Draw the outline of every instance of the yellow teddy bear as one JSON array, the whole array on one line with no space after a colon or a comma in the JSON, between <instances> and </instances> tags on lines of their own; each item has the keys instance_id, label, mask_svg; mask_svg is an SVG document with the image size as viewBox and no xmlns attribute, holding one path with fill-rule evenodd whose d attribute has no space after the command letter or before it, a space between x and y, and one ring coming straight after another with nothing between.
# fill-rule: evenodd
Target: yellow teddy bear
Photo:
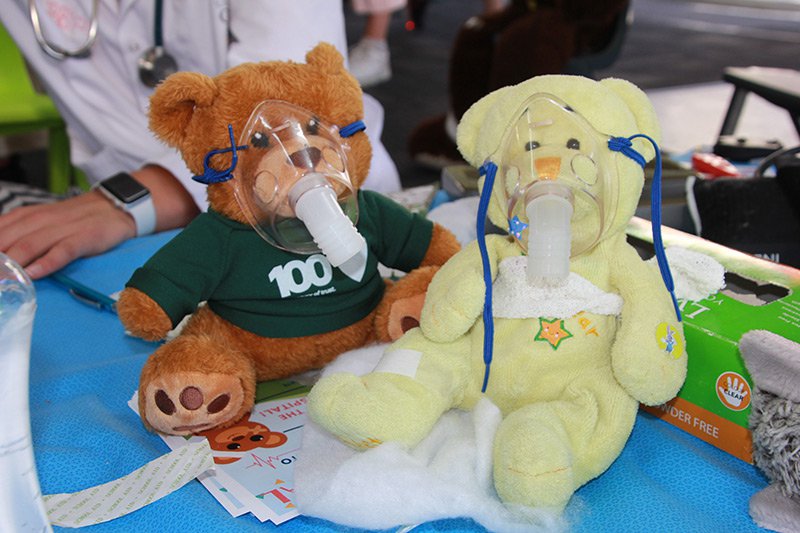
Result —
<instances>
[{"instance_id":1,"label":"yellow teddy bear","mask_svg":"<svg viewBox=\"0 0 800 533\"><path fill-rule=\"evenodd\" d=\"M656 155L659 128L654 109L641 89L621 79L592 80L573 76L543 76L493 92L472 106L458 126L458 147L466 159L486 172L482 186L482 209L497 228L508 228L508 234L490 235L464 248L438 271L427 293L419 326L390 346L373 372L362 377L341 373L322 378L308 396L311 418L345 442L359 449L394 440L410 448L420 441L448 408L470 409L485 395L501 409L504 418L495 436L493 458L494 485L500 498L508 504L563 509L576 489L605 471L620 453L631 432L639 403L660 404L675 396L684 381L687 361L678 308L666 287L672 286L665 260L659 258L661 269L642 260L626 240L625 229L636 208L644 184L644 165ZM483 219L479 214L479 236Z\"/></svg>"}]
</instances>

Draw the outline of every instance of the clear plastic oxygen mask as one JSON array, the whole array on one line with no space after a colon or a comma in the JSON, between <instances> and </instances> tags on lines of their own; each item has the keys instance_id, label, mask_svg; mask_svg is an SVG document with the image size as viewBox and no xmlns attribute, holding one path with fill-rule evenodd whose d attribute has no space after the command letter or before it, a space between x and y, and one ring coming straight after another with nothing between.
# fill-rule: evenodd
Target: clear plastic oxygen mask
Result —
<instances>
[{"instance_id":1,"label":"clear plastic oxygen mask","mask_svg":"<svg viewBox=\"0 0 800 533\"><path fill-rule=\"evenodd\" d=\"M346 148L342 143L338 129L325 123L304 109L283 101L265 101L256 107L242 133L239 144L248 148L239 152L239 161L234 171L235 197L254 229L268 242L277 247L291 252L307 254L322 252L335 268L358 256L366 243L355 227L358 217L357 197L347 171Z\"/></svg>"},{"instance_id":2,"label":"clear plastic oxygen mask","mask_svg":"<svg viewBox=\"0 0 800 533\"><path fill-rule=\"evenodd\" d=\"M611 222L606 218L615 208L617 193L608 177L605 151L601 149L608 137L593 129L584 118L554 96L546 94L537 94L527 100L519 109L492 159L498 168L493 192L506 208L511 233L527 255L527 279L532 284L559 284L569 276L570 259L592 249Z\"/></svg>"}]
</instances>

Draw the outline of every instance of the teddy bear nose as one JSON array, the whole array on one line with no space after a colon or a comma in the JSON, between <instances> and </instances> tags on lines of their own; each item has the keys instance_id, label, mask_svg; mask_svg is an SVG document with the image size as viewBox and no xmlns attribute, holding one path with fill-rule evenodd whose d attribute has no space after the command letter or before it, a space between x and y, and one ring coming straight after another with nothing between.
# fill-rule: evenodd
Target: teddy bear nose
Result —
<instances>
[{"instance_id":1,"label":"teddy bear nose","mask_svg":"<svg viewBox=\"0 0 800 533\"><path fill-rule=\"evenodd\" d=\"M540 178L546 180L553 180L557 179L561 165L561 158L557 157L545 157L543 158L536 159L534 163L536 171Z\"/></svg>"},{"instance_id":2,"label":"teddy bear nose","mask_svg":"<svg viewBox=\"0 0 800 533\"><path fill-rule=\"evenodd\" d=\"M315 168L321 158L321 150L315 147L309 147L299 150L291 154L290 159L293 165L298 168Z\"/></svg>"}]
</instances>

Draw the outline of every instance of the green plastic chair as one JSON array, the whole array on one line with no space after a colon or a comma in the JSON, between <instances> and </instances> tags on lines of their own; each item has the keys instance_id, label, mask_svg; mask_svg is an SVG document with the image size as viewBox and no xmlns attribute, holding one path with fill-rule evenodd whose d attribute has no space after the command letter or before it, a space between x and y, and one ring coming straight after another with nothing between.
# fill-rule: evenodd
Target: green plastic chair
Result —
<instances>
[{"instance_id":1,"label":"green plastic chair","mask_svg":"<svg viewBox=\"0 0 800 533\"><path fill-rule=\"evenodd\" d=\"M0 24L0 135L7 136L27 133L44 129L48 130L48 186L51 192L61 194L66 192L72 183L73 169L70 161L69 142L65 125L51 99L47 96L36 91L31 82L25 63L16 45L3 26Z\"/></svg>"}]
</instances>

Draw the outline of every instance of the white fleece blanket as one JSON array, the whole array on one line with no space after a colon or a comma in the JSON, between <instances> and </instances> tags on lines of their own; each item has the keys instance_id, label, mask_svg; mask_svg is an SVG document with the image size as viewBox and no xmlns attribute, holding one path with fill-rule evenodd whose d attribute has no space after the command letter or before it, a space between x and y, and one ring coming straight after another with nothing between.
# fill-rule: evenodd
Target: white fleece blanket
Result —
<instances>
[{"instance_id":1,"label":"white fleece blanket","mask_svg":"<svg viewBox=\"0 0 800 533\"><path fill-rule=\"evenodd\" d=\"M494 435L501 418L499 410L488 400L483 400L472 412L450 411L439 420L428 437L412 450L405 450L395 443L388 443L363 452L352 450L308 420L303 430L303 445L294 471L295 495L300 512L347 526L375 529L409 526L444 518L469 517L491 531L510 532L562 531L566 529L566 520L547 510L511 509L502 504L493 489L491 460ZM371 371L379 361L386 345L377 345L345 353L325 369L324 374L345 371L360 375Z\"/></svg>"}]
</instances>

